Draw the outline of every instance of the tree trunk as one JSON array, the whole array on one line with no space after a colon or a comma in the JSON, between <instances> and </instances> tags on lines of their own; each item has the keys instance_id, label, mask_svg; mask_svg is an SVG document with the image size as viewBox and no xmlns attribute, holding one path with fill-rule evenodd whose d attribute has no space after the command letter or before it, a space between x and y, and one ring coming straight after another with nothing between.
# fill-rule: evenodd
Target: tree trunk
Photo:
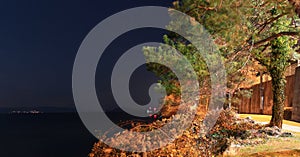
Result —
<instances>
[{"instance_id":1,"label":"tree trunk","mask_svg":"<svg viewBox=\"0 0 300 157\"><path fill-rule=\"evenodd\" d=\"M270 64L268 68L268 70L271 76L272 80L273 103L272 112L272 117L270 122L270 126L276 126L280 128L282 128L283 117L284 113L285 95L285 85L286 87L285 71L288 65L289 54L288 49L289 51L288 38L279 37L272 41L271 42L271 47L272 49L270 59Z\"/></svg>"},{"instance_id":2,"label":"tree trunk","mask_svg":"<svg viewBox=\"0 0 300 157\"><path fill-rule=\"evenodd\" d=\"M273 102L272 113L272 117L270 122L270 126L276 126L280 128L282 128L282 124L284 111L285 95L285 88L286 82L284 74L284 72L281 72L277 73L278 71L275 73L271 73L272 81Z\"/></svg>"}]
</instances>

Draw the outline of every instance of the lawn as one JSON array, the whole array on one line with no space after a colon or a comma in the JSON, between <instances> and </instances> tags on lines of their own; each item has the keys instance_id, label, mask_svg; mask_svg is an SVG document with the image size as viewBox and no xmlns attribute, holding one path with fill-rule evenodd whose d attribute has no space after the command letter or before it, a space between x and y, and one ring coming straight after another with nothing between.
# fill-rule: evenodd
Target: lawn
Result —
<instances>
[{"instance_id":1,"label":"lawn","mask_svg":"<svg viewBox=\"0 0 300 157\"><path fill-rule=\"evenodd\" d=\"M278 138L272 138L267 141L267 143L254 146L249 146L241 148L237 156L244 156L242 157L249 156L295 156L300 156L300 136L298 135L294 136L296 137Z\"/></svg>"}]
</instances>

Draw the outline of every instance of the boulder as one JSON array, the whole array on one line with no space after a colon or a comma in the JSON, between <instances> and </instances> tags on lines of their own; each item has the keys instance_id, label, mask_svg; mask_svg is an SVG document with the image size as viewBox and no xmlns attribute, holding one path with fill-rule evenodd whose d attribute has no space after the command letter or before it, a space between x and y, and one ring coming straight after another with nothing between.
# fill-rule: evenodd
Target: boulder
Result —
<instances>
[{"instance_id":1,"label":"boulder","mask_svg":"<svg viewBox=\"0 0 300 157\"><path fill-rule=\"evenodd\" d=\"M281 134L281 129L276 126L272 126L274 127L267 127L263 129L259 130L259 133L264 133L270 136L280 136Z\"/></svg>"},{"instance_id":2,"label":"boulder","mask_svg":"<svg viewBox=\"0 0 300 157\"><path fill-rule=\"evenodd\" d=\"M246 117L244 120L244 122L250 123L254 124L256 122L250 117Z\"/></svg>"},{"instance_id":3,"label":"boulder","mask_svg":"<svg viewBox=\"0 0 300 157\"><path fill-rule=\"evenodd\" d=\"M282 133L281 133L280 137L293 137L294 135L292 133L288 132L284 132Z\"/></svg>"}]
</instances>

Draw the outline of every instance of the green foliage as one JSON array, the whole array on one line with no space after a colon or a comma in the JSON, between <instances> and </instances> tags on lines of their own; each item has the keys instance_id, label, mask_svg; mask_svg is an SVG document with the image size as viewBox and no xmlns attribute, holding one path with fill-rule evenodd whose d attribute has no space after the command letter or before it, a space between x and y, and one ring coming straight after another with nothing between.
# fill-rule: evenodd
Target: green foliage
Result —
<instances>
[{"instance_id":1,"label":"green foliage","mask_svg":"<svg viewBox=\"0 0 300 157\"><path fill-rule=\"evenodd\" d=\"M289 61L293 58L295 52L294 47L297 41L292 35L298 33L298 29L291 26L292 21L294 17L293 12L290 12L291 8L288 1L277 2L273 1L270 9L265 11L265 15L269 20L264 23L268 23L268 24L260 28L256 35L262 40L268 38L271 40L266 40L264 47L255 51L254 56L261 64L265 66L272 79L273 103L273 109L272 118L270 124L275 125L281 128L282 126L283 114L283 110L285 98L285 93L284 93L286 82L284 74L285 70L290 65ZM269 38L273 36L275 38Z\"/></svg>"},{"instance_id":2,"label":"green foliage","mask_svg":"<svg viewBox=\"0 0 300 157\"><path fill-rule=\"evenodd\" d=\"M279 1L277 0L212 0L183 0L175 2L173 8L187 14L193 18L189 19L179 19L169 24L173 27L182 27L187 26L178 24L189 21L192 25L196 21L200 23L212 36L226 62L227 80L228 91L232 93L237 93L240 85L243 81L247 81L245 76L249 74L246 67L251 67L255 69L265 70L272 78L280 81L273 81L273 87L278 86L278 88L273 88L273 93L283 93L275 96L284 98L283 91L275 91L284 89L284 72L292 59L298 56L295 51L296 47L297 36L299 36L299 29L292 25L294 19L296 18L293 7L288 0ZM164 37L166 43L179 50L186 56L193 66L199 78L200 85L209 83L209 72L205 64L204 59L197 55L195 48L178 35L174 34L170 34ZM178 87L179 83L174 83L175 77L171 72L166 70L160 66L153 66L149 65L149 70L153 71L162 77L162 82L167 88L169 93L179 93ZM192 34L202 30L195 26L190 28L187 34ZM210 61L214 61L214 55L208 57ZM274 97L274 102L283 102L284 100L276 101ZM253 66L257 66L256 62L260 63L258 67Z\"/></svg>"},{"instance_id":3,"label":"green foliage","mask_svg":"<svg viewBox=\"0 0 300 157\"><path fill-rule=\"evenodd\" d=\"M182 73L186 75L187 79L191 79L192 75L190 71L187 71L187 67L183 61L174 56L174 50L170 49L169 45L180 52L188 61L191 65L195 71L200 84L209 74L205 63L201 55L196 51L195 47L190 44L186 45L180 42L176 42L170 39L165 34L164 39L165 44L163 44L159 47L144 47L144 53L146 60L150 60L150 58L158 58L163 62L174 62L177 64L171 64L178 69L179 69L178 73ZM180 94L180 87L178 79L175 73L168 67L164 65L156 63L148 63L147 66L148 70L154 72L157 76L161 78L160 82L166 90L168 95L173 94L179 96Z\"/></svg>"},{"instance_id":4,"label":"green foliage","mask_svg":"<svg viewBox=\"0 0 300 157\"><path fill-rule=\"evenodd\" d=\"M227 85L230 90L235 91L240 83L245 80L242 69L249 60L249 57L245 57L244 53L236 55L236 50L240 48L248 37L250 32L247 28L248 23L246 16L250 14L249 2L238 2L231 0L217 0L213 1L193 0L184 0L179 2L175 2L173 8L183 12L191 16L191 19L175 19L167 26L171 30L178 30L178 27L188 27L188 31L184 32L186 35L195 34L201 35L202 28L196 25L194 25L195 21L199 22L212 36L226 62L225 68L226 68L228 79ZM164 36L164 42L169 45L178 50L188 59L195 71L198 77L199 83L204 93L209 94L210 90L210 79L220 79L209 74L213 71L208 71L207 64L208 61L210 65L215 65L219 62L215 55L207 53L208 55L203 58L193 45L192 45L180 36L171 32L170 34ZM168 94L174 94L178 96L180 93L179 84L175 75L167 68L161 65L150 63L148 65L148 70L152 71L161 78L161 82L166 89ZM148 47L144 49L146 58L149 57L150 52L158 52L167 50L163 45L158 48ZM194 40L203 40L201 37ZM151 56L155 58L159 56ZM200 51L205 51L205 49ZM216 66L216 71L218 70Z\"/></svg>"}]
</instances>

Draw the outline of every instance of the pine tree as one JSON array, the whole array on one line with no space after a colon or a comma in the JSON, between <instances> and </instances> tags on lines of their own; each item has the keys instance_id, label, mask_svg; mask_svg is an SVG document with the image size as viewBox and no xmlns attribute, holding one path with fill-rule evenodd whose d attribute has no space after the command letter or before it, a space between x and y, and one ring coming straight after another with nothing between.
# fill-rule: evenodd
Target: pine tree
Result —
<instances>
[{"instance_id":1,"label":"pine tree","mask_svg":"<svg viewBox=\"0 0 300 157\"><path fill-rule=\"evenodd\" d=\"M296 17L294 6L298 6L298 3L289 2L288 0L279 1L275 0L245 0L241 1L231 0L183 0L174 2L173 8L187 14L193 18L191 21L195 20L204 26L212 36L226 62L226 68L228 75L228 90L233 94L237 92L242 81L245 81L245 68L251 66L256 62L260 63L261 68L265 70L272 78L273 96L273 111L272 118L270 125L275 125L282 128L283 111L285 96L284 92L285 86L285 79L284 72L295 53L295 45L300 32L292 23ZM194 63L194 67L198 67L195 71L201 71L199 77L204 78L210 76L201 57L197 56L193 56L195 50L192 45L183 42L182 38L177 35L171 35L165 36L165 42L182 51ZM149 70L161 71L161 67L153 67L149 66ZM165 78L162 80L173 80L172 78Z\"/></svg>"}]
</instances>

